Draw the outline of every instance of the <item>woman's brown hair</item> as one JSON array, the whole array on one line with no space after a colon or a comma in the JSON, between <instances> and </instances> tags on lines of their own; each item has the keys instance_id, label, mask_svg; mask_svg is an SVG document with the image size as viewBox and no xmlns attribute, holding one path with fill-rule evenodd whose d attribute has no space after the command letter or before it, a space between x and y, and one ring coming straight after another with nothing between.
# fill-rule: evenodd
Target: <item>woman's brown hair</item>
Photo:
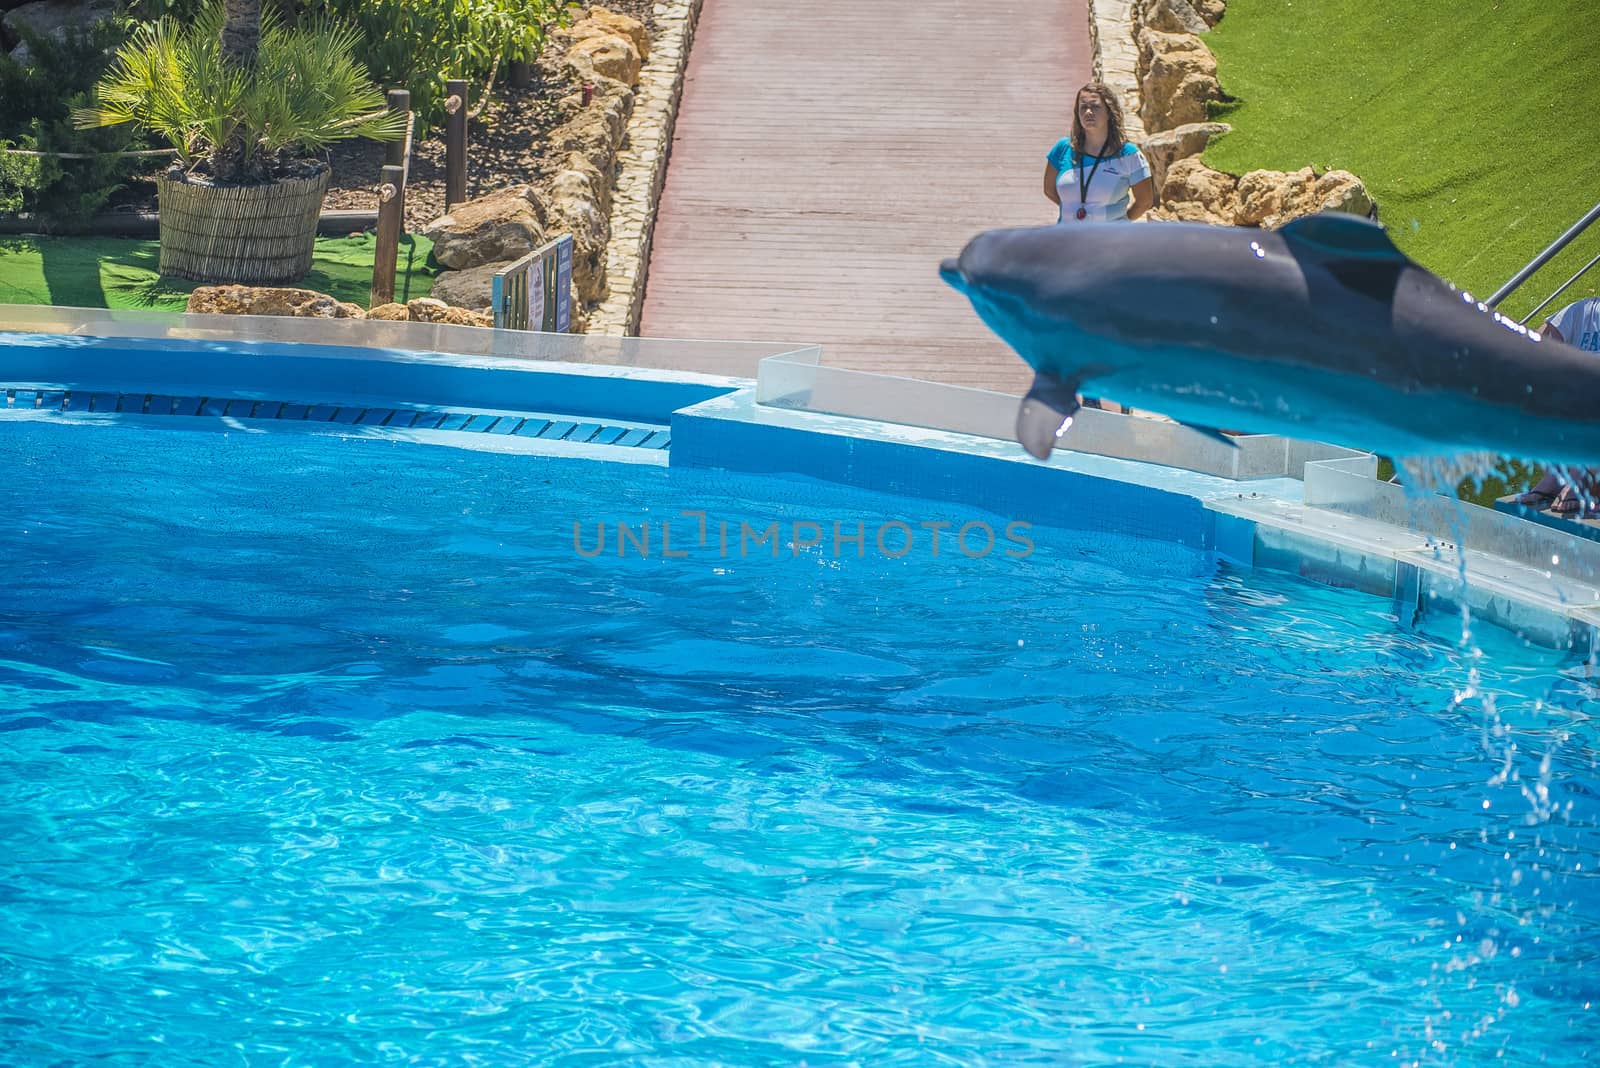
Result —
<instances>
[{"instance_id":1,"label":"woman's brown hair","mask_svg":"<svg viewBox=\"0 0 1600 1068\"><path fill-rule=\"evenodd\" d=\"M1081 158L1084 153L1084 131L1078 109L1079 100L1086 92L1099 98L1106 110L1108 127L1106 139L1099 156L1105 157L1120 151L1125 144L1123 111L1116 95L1111 88L1101 82L1091 82L1084 85L1074 96L1071 143L1075 153Z\"/></svg>"}]
</instances>

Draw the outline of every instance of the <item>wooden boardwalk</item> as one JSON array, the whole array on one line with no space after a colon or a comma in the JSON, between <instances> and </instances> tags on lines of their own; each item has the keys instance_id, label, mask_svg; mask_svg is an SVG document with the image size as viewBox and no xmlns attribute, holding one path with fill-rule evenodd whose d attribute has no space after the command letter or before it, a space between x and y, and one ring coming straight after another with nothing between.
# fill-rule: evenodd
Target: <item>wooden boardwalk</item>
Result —
<instances>
[{"instance_id":1,"label":"wooden boardwalk","mask_svg":"<svg viewBox=\"0 0 1600 1068\"><path fill-rule=\"evenodd\" d=\"M1040 189L1045 153L1069 128L1072 93L1091 76L1085 0L1013 0L989 6L946 0L705 0L688 66L650 258L640 333L645 336L819 342L830 365L1020 392L1030 377L1021 361L979 322L966 300L938 279L937 264L984 228L1053 222L1055 210Z\"/></svg>"}]
</instances>

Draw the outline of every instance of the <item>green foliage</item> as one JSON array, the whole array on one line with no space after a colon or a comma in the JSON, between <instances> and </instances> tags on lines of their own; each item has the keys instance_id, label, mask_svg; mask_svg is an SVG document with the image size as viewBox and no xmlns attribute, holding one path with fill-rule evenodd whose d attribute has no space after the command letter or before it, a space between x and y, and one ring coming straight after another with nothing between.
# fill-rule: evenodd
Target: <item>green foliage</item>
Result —
<instances>
[{"instance_id":1,"label":"green foliage","mask_svg":"<svg viewBox=\"0 0 1600 1068\"><path fill-rule=\"evenodd\" d=\"M130 28L140 23L157 21L163 18L169 18L182 22L192 22L201 15L211 0L131 0L126 10L126 15Z\"/></svg>"},{"instance_id":2,"label":"green foliage","mask_svg":"<svg viewBox=\"0 0 1600 1068\"><path fill-rule=\"evenodd\" d=\"M41 220L49 229L66 228L95 214L142 164L139 159L121 158L116 153L143 145L130 130L78 130L69 120L72 108L89 103L91 86L107 66L112 52L125 38L125 30L109 23L69 33L63 41L37 36L24 27L21 31L33 60L25 66L0 53L0 149L42 153L38 156L9 151L0 154L0 214L27 213ZM91 156L85 159L60 158L57 153Z\"/></svg>"},{"instance_id":3,"label":"green foliage","mask_svg":"<svg viewBox=\"0 0 1600 1068\"><path fill-rule=\"evenodd\" d=\"M316 152L337 141L360 136L384 141L404 136L404 117L386 112L384 96L354 57L359 38L354 30L317 21L299 29L271 16L264 19L257 64L247 71L224 62L218 38L224 15L220 4L212 4L187 26L168 18L136 28L97 87L97 104L74 112L74 121L82 128L128 124L154 132L173 144L186 168L203 168L222 181L268 181L287 162Z\"/></svg>"},{"instance_id":4,"label":"green foliage","mask_svg":"<svg viewBox=\"0 0 1600 1068\"><path fill-rule=\"evenodd\" d=\"M576 5L569 0L302 0L301 9L305 16L326 18L359 28L366 42L362 52L375 79L388 87L410 89L413 109L428 123L436 122L442 116L445 80L458 77L481 84L489 77L497 57L504 63L537 59L551 27L567 24Z\"/></svg>"},{"instance_id":5,"label":"green foliage","mask_svg":"<svg viewBox=\"0 0 1600 1068\"><path fill-rule=\"evenodd\" d=\"M1309 164L1348 169L1361 177L1379 203L1381 217L1398 245L1424 265L1475 294L1488 295L1600 199L1593 176L1600 171L1600 141L1594 137L1600 68L1593 28L1593 0L1500 0L1496 4L1430 0L1385 5L1366 0L1230 0L1225 18L1205 38L1217 57L1222 85L1237 101L1226 116L1235 130L1207 147L1205 163L1237 174L1259 168L1294 170ZM1600 227L1593 227L1508 300L1504 309L1518 318L1600 251ZM1600 292L1599 269L1592 271L1553 306Z\"/></svg>"}]
</instances>

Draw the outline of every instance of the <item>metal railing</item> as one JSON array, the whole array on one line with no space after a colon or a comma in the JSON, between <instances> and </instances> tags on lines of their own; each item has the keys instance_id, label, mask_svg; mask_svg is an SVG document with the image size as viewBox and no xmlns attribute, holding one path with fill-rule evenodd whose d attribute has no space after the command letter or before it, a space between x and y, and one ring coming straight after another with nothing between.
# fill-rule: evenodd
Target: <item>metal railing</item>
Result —
<instances>
[{"instance_id":1,"label":"metal railing","mask_svg":"<svg viewBox=\"0 0 1600 1068\"><path fill-rule=\"evenodd\" d=\"M1487 306L1495 307L1569 244L1600 217L1600 204L1597 204L1543 251L1520 270L1487 300ZM1600 261L1600 255L1597 255L1532 310L1520 321L1525 324Z\"/></svg>"},{"instance_id":2,"label":"metal railing","mask_svg":"<svg viewBox=\"0 0 1600 1068\"><path fill-rule=\"evenodd\" d=\"M496 329L530 330L548 333L567 333L571 325L572 262L574 242L570 235L563 235L508 265L493 276L491 304Z\"/></svg>"}]
</instances>

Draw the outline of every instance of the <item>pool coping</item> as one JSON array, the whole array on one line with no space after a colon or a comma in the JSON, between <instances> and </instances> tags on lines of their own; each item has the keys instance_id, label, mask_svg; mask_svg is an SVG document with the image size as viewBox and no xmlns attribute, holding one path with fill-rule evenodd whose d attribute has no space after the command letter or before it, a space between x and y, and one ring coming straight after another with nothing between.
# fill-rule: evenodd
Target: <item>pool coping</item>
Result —
<instances>
[{"instance_id":1,"label":"pool coping","mask_svg":"<svg viewBox=\"0 0 1600 1068\"><path fill-rule=\"evenodd\" d=\"M376 403L441 410L452 406L509 416L580 417L667 428L671 445L654 450L496 434L322 424L264 427L194 413L180 422L191 429L270 430L389 437L428 444L816 479L879 492L981 508L1011 521L1173 541L1239 566L1279 570L1386 599L1399 627L1469 606L1474 617L1544 646L1590 655L1600 651L1600 543L1511 515L1377 481L1375 456L1262 436L1234 448L1174 424L1106 412L1086 412L1047 463L1032 460L1008 436L1017 397L852 372L842 379L809 349L770 345L755 378L611 363L525 356L470 352L394 348L392 337L367 346L288 339L280 329L236 339L223 324L205 324L205 337L169 316L166 329L141 319L117 337L118 323L98 322L99 333L23 332L0 323L0 386L159 395L182 386L185 395L246 398L292 388L296 403ZM172 415L89 412L55 412L49 417L177 423ZM0 410L0 421L41 415Z\"/></svg>"}]
</instances>

